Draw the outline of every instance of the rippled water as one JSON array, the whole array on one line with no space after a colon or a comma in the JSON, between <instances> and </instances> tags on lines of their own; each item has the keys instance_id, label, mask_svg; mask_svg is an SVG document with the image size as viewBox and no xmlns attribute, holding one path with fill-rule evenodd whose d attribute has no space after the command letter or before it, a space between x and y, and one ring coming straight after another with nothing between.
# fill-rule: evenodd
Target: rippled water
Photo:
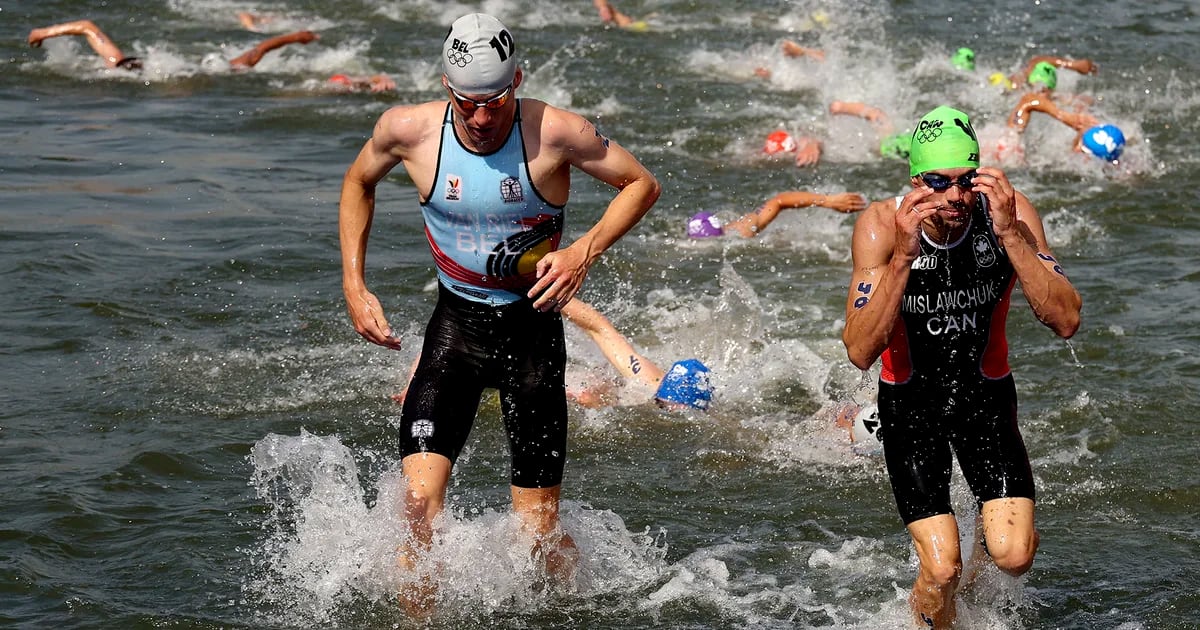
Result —
<instances>
[{"instance_id":1,"label":"rippled water","mask_svg":"<svg viewBox=\"0 0 1200 630\"><path fill-rule=\"evenodd\" d=\"M381 189L368 277L407 343L400 353L369 346L352 333L342 302L335 212L341 177L380 113L392 104L440 98L435 52L450 20L478 7L501 16L516 33L527 75L521 94L580 111L641 158L666 186L657 207L592 270L585 291L655 362L697 356L714 369L717 397L709 415L665 415L637 403L598 412L574 408L563 520L585 554L577 593L545 591L520 551L507 507L507 457L495 399L485 398L469 448L452 479L449 516L433 558L440 565L442 605L433 628L893 628L902 626L915 563L878 458L858 456L821 413L834 400L869 396L839 343L852 218L821 211L790 211L757 240L697 244L681 239L684 219L701 208L730 219L780 190L859 191L879 199L905 190L904 166L873 156L869 127L825 114L829 100L867 100L908 121L944 101L969 110L982 134L998 134L1014 98L988 88L985 77L1041 52L1090 57L1101 65L1095 77L1060 73L1060 91L1089 94L1096 112L1131 137L1120 168L1070 153L1070 130L1036 118L1027 135L1026 162L1008 171L1043 213L1052 246L1085 299L1083 329L1069 344L1056 339L1017 300L1009 328L1025 433L1039 489L1040 554L1032 571L1020 582L989 573L961 607L968 628L1193 628L1200 625L1200 478L1197 474L1197 244L1198 21L1195 3L964 3L621 1L618 7L649 22L645 33L603 29L589 2L498 0L477 4L378 0L359 2L0 2L3 37L0 272L4 275L0 412L0 627L407 627L391 595L405 576L395 568L395 392L405 376L433 302L431 265L411 182L397 171ZM23 44L30 27L88 16L147 67L139 76L107 71L80 39L51 40L38 50ZM246 8L277 16L269 32L314 28L323 39L270 54L251 72L231 74L224 63L267 35L242 30L234 14ZM760 155L761 138L778 126L825 139L825 160L806 171ZM610 193L580 176L568 211L567 236L577 236L599 216ZM329 92L323 80L334 73L389 72L400 88L387 97ZM612 373L580 334L568 329L571 377L602 378ZM777 55L785 36L826 50L824 63ZM948 54L962 44L976 49L979 68L972 76L951 69Z\"/></svg>"}]
</instances>

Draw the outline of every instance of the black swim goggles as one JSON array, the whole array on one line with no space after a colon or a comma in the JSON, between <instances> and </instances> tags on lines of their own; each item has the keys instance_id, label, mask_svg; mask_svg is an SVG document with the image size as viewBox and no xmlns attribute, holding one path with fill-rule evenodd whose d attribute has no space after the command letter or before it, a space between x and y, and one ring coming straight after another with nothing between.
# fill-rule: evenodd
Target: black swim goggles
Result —
<instances>
[{"instance_id":1,"label":"black swim goggles","mask_svg":"<svg viewBox=\"0 0 1200 630\"><path fill-rule=\"evenodd\" d=\"M943 192L953 185L957 186L962 190L970 190L973 186L973 180L977 175L977 171L971 170L955 179L936 173L923 173L919 176L925 184L937 192Z\"/></svg>"}]
</instances>

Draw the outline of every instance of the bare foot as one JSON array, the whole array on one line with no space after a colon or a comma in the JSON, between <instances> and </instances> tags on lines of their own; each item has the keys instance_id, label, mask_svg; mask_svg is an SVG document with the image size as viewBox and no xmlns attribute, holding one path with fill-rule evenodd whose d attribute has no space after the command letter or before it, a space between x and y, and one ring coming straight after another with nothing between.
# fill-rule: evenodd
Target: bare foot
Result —
<instances>
[{"instance_id":1,"label":"bare foot","mask_svg":"<svg viewBox=\"0 0 1200 630\"><path fill-rule=\"evenodd\" d=\"M573 540L568 534L563 533L554 541L548 541L536 543L533 551L536 557L541 556L547 578L553 582L555 587L560 590L573 591L576 585L575 579L580 560L580 554L576 545Z\"/></svg>"},{"instance_id":2,"label":"bare foot","mask_svg":"<svg viewBox=\"0 0 1200 630\"><path fill-rule=\"evenodd\" d=\"M406 576L396 596L398 602L406 615L411 618L421 620L430 618L434 614L436 607L437 586L433 577L423 570L418 564L416 552L406 546L398 551L397 563Z\"/></svg>"}]
</instances>

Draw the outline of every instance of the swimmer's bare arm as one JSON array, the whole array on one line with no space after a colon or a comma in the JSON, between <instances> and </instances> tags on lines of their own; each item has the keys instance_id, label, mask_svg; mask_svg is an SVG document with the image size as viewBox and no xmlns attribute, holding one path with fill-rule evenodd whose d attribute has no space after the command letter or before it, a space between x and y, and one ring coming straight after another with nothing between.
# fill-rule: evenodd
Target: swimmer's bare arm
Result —
<instances>
[{"instance_id":1,"label":"swimmer's bare arm","mask_svg":"<svg viewBox=\"0 0 1200 630\"><path fill-rule=\"evenodd\" d=\"M846 101L832 101L828 107L831 114L849 115L859 117L870 122L880 136L887 136L893 134L894 128L888 116L880 109L862 102Z\"/></svg>"},{"instance_id":2,"label":"swimmer's bare arm","mask_svg":"<svg viewBox=\"0 0 1200 630\"><path fill-rule=\"evenodd\" d=\"M820 140L811 136L796 137L797 147L795 155L795 162L796 166L801 167L812 166L817 164L820 158L822 149L822 144Z\"/></svg>"},{"instance_id":3,"label":"swimmer's bare arm","mask_svg":"<svg viewBox=\"0 0 1200 630\"><path fill-rule=\"evenodd\" d=\"M1047 244L1043 224L1037 211L1026 196L1014 190L1002 170L990 167L981 167L973 190L987 195L994 232L1006 252L1020 283L1022 292L1037 318L1062 338L1071 338L1080 326L1081 296L1068 279Z\"/></svg>"},{"instance_id":4,"label":"swimmer's bare arm","mask_svg":"<svg viewBox=\"0 0 1200 630\"><path fill-rule=\"evenodd\" d=\"M657 386L662 380L663 372L657 365L636 351L632 345L615 327L607 317L588 304L576 298L561 308L562 315L589 335L612 365L627 379L637 379L651 386Z\"/></svg>"},{"instance_id":5,"label":"swimmer's bare arm","mask_svg":"<svg viewBox=\"0 0 1200 630\"><path fill-rule=\"evenodd\" d=\"M1022 76L1027 81L1029 75L1037 64L1043 62L1049 63L1059 69L1068 69L1083 74L1095 74L1098 70L1098 66L1092 61L1086 58L1076 59L1062 57L1050 55L1040 55L1032 58L1028 61L1022 72Z\"/></svg>"},{"instance_id":6,"label":"swimmer's bare arm","mask_svg":"<svg viewBox=\"0 0 1200 630\"><path fill-rule=\"evenodd\" d=\"M121 51L112 41L96 24L89 20L79 20L31 30L28 37L28 44L32 47L39 47L44 39L70 35L77 36L84 36L94 51L103 58L106 65L112 68L125 58Z\"/></svg>"},{"instance_id":7,"label":"swimmer's bare arm","mask_svg":"<svg viewBox=\"0 0 1200 630\"><path fill-rule=\"evenodd\" d=\"M919 254L920 222L937 212L936 205L924 201L933 191L923 187L909 192L896 208L895 202L873 204L857 219L852 239L853 270L846 305L846 323L843 332L843 341L852 364L866 371L886 348L900 317L901 302L913 262Z\"/></svg>"},{"instance_id":8,"label":"swimmer's bare arm","mask_svg":"<svg viewBox=\"0 0 1200 630\"><path fill-rule=\"evenodd\" d=\"M838 212L848 213L860 211L867 207L866 199L858 193L839 193L826 195L802 191L786 191L773 196L757 209L727 224L726 231L735 231L747 238L753 238L763 231L784 209L817 206L827 207Z\"/></svg>"},{"instance_id":9,"label":"swimmer's bare arm","mask_svg":"<svg viewBox=\"0 0 1200 630\"><path fill-rule=\"evenodd\" d=\"M570 246L547 254L537 263L537 281L528 293L538 310L548 310L567 303L579 289L591 265L614 243L642 218L659 197L661 188L656 178L627 150L600 134L590 122L577 114L545 105L539 132L541 149L555 155L557 176L569 183L569 169L573 167L619 190L598 222Z\"/></svg>"},{"instance_id":10,"label":"swimmer's bare arm","mask_svg":"<svg viewBox=\"0 0 1200 630\"><path fill-rule=\"evenodd\" d=\"M1008 126L1015 129L1019 132L1023 132L1029 123L1032 112L1041 112L1046 114L1080 133L1097 124L1098 120L1093 116L1083 111L1075 112L1068 112L1059 107L1050 96L1038 93L1026 93L1009 115Z\"/></svg>"},{"instance_id":11,"label":"swimmer's bare arm","mask_svg":"<svg viewBox=\"0 0 1200 630\"><path fill-rule=\"evenodd\" d=\"M400 342L388 324L379 300L367 288L365 280L365 263L367 244L374 212L376 186L395 166L403 162L420 189L420 181L432 176L425 173L436 166L427 164L420 149L436 136L444 103L427 103L422 105L393 107L380 117L371 136L344 175L339 204L339 231L343 276L343 288L349 314L355 330L369 342L399 350Z\"/></svg>"},{"instance_id":12,"label":"swimmer's bare arm","mask_svg":"<svg viewBox=\"0 0 1200 630\"><path fill-rule=\"evenodd\" d=\"M229 62L231 67L237 69L249 68L258 64L266 53L286 45L296 43L305 44L320 38L316 33L305 30L285 34L269 38L260 43L250 50L235 58Z\"/></svg>"},{"instance_id":13,"label":"swimmer's bare arm","mask_svg":"<svg viewBox=\"0 0 1200 630\"><path fill-rule=\"evenodd\" d=\"M781 45L781 50L785 56L794 58L803 57L809 57L822 62L825 58L824 51L816 48L805 47L792 40L784 40Z\"/></svg>"},{"instance_id":14,"label":"swimmer's bare arm","mask_svg":"<svg viewBox=\"0 0 1200 630\"><path fill-rule=\"evenodd\" d=\"M1011 128L1015 129L1019 132L1023 132L1029 124L1031 112L1042 112L1059 120L1062 113L1049 96L1039 93L1026 93L1021 98L1010 114L1007 125Z\"/></svg>"}]
</instances>

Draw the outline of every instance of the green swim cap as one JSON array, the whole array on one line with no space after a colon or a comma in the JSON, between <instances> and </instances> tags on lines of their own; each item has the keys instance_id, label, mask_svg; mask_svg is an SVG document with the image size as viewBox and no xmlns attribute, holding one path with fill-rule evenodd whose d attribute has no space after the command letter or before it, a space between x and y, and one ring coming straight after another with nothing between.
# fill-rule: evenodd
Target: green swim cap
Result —
<instances>
[{"instance_id":1,"label":"green swim cap","mask_svg":"<svg viewBox=\"0 0 1200 630\"><path fill-rule=\"evenodd\" d=\"M1032 86L1041 83L1048 89L1052 90L1055 89L1057 82L1057 72L1055 66L1047 62L1043 61L1036 64L1029 74L1027 81Z\"/></svg>"},{"instance_id":2,"label":"green swim cap","mask_svg":"<svg viewBox=\"0 0 1200 630\"><path fill-rule=\"evenodd\" d=\"M964 47L958 49L951 58L951 62L953 66L961 70L972 71L975 69L975 52L969 48Z\"/></svg>"},{"instance_id":3,"label":"green swim cap","mask_svg":"<svg viewBox=\"0 0 1200 630\"><path fill-rule=\"evenodd\" d=\"M902 132L887 137L882 140L879 149L881 156L903 160L907 160L909 157L912 135L908 132Z\"/></svg>"},{"instance_id":4,"label":"green swim cap","mask_svg":"<svg viewBox=\"0 0 1200 630\"><path fill-rule=\"evenodd\" d=\"M912 135L909 154L910 176L916 176L922 173L935 170L968 167L977 168L979 164L979 145L976 134L966 114L958 110L945 106L939 106L924 116L917 125Z\"/></svg>"}]
</instances>

